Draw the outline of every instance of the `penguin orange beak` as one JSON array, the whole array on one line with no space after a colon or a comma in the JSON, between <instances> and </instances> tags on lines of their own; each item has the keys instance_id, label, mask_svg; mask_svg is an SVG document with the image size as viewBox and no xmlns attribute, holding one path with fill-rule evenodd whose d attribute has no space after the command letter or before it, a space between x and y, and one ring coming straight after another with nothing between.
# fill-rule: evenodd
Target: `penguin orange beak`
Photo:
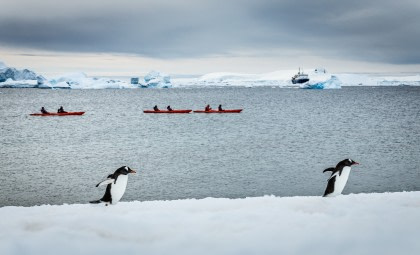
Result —
<instances>
[{"instance_id":1,"label":"penguin orange beak","mask_svg":"<svg viewBox=\"0 0 420 255\"><path fill-rule=\"evenodd\" d=\"M130 169L129 173L136 173L136 171L131 169Z\"/></svg>"},{"instance_id":2,"label":"penguin orange beak","mask_svg":"<svg viewBox=\"0 0 420 255\"><path fill-rule=\"evenodd\" d=\"M352 165L359 165L359 163L354 161Z\"/></svg>"}]
</instances>

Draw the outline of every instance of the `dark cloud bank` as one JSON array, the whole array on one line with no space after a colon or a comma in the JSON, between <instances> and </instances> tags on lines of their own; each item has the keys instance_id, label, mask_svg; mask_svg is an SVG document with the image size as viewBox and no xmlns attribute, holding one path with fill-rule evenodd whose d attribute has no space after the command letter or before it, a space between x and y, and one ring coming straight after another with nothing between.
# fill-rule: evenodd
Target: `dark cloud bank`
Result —
<instances>
[{"instance_id":1,"label":"dark cloud bank","mask_svg":"<svg viewBox=\"0 0 420 255\"><path fill-rule=\"evenodd\" d=\"M250 1L246 0L170 1L132 1L128 0L112 1L85 1L75 0L66 2L45 0L38 1L20 0L3 0L0 12L0 45L58 51L81 52L105 52L128 53L160 58L197 57L249 52L265 54L286 52L290 50L307 51L319 56L375 62L399 64L420 64L420 2L407 0L395 1L326 1L300 0L302 1L260 0Z\"/></svg>"}]
</instances>

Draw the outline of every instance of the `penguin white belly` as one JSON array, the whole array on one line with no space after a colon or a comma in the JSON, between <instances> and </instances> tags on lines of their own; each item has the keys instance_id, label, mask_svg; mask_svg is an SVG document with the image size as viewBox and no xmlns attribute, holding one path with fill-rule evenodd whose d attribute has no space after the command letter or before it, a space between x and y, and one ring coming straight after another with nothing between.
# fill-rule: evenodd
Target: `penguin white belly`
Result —
<instances>
[{"instance_id":1,"label":"penguin white belly","mask_svg":"<svg viewBox=\"0 0 420 255\"><path fill-rule=\"evenodd\" d=\"M119 175L115 184L113 183L111 187L111 192L112 204L114 204L118 203L124 194L126 189L128 178L128 176L126 175Z\"/></svg>"},{"instance_id":2,"label":"penguin white belly","mask_svg":"<svg viewBox=\"0 0 420 255\"><path fill-rule=\"evenodd\" d=\"M331 195L333 196L340 195L342 192L348 180L351 168L347 166L343 168L341 175L338 175L338 171L336 174L336 178L334 187L334 191Z\"/></svg>"}]
</instances>

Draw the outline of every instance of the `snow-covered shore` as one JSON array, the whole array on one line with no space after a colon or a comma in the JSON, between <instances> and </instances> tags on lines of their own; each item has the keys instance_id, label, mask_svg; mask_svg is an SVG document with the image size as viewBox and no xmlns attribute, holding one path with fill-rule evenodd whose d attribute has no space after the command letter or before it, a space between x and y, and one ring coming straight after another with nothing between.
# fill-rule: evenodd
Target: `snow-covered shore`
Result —
<instances>
[{"instance_id":1,"label":"snow-covered shore","mask_svg":"<svg viewBox=\"0 0 420 255\"><path fill-rule=\"evenodd\" d=\"M121 202L114 206L82 204L53 206L47 205L32 207L0 207L0 253L4 255L13 254L198 254L418 254L420 250L420 192L403 192L399 193L367 194L352 194L333 198L311 197L277 197L271 196L241 199L208 198L199 200L158 201L140 202Z\"/></svg>"}]
</instances>

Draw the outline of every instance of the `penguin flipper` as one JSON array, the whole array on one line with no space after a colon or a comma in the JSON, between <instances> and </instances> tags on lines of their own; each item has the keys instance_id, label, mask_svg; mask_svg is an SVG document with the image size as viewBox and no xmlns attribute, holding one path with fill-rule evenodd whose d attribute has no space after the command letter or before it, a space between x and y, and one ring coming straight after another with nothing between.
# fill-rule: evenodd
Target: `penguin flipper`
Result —
<instances>
[{"instance_id":1,"label":"penguin flipper","mask_svg":"<svg viewBox=\"0 0 420 255\"><path fill-rule=\"evenodd\" d=\"M95 200L93 201L89 201L89 203L96 204L102 203L101 202L101 200Z\"/></svg>"},{"instance_id":2,"label":"penguin flipper","mask_svg":"<svg viewBox=\"0 0 420 255\"><path fill-rule=\"evenodd\" d=\"M334 192L334 188L336 179L336 176L332 176L328 181L328 183L325 191L323 197L324 197Z\"/></svg>"},{"instance_id":3,"label":"penguin flipper","mask_svg":"<svg viewBox=\"0 0 420 255\"><path fill-rule=\"evenodd\" d=\"M324 170L323 169L323 173L330 171L333 172L335 171L335 168L333 167L329 167L331 168L328 168Z\"/></svg>"},{"instance_id":4,"label":"penguin flipper","mask_svg":"<svg viewBox=\"0 0 420 255\"><path fill-rule=\"evenodd\" d=\"M112 178L105 180L97 184L96 187L98 187L104 185L111 184L114 180L115 179L110 179Z\"/></svg>"}]
</instances>

